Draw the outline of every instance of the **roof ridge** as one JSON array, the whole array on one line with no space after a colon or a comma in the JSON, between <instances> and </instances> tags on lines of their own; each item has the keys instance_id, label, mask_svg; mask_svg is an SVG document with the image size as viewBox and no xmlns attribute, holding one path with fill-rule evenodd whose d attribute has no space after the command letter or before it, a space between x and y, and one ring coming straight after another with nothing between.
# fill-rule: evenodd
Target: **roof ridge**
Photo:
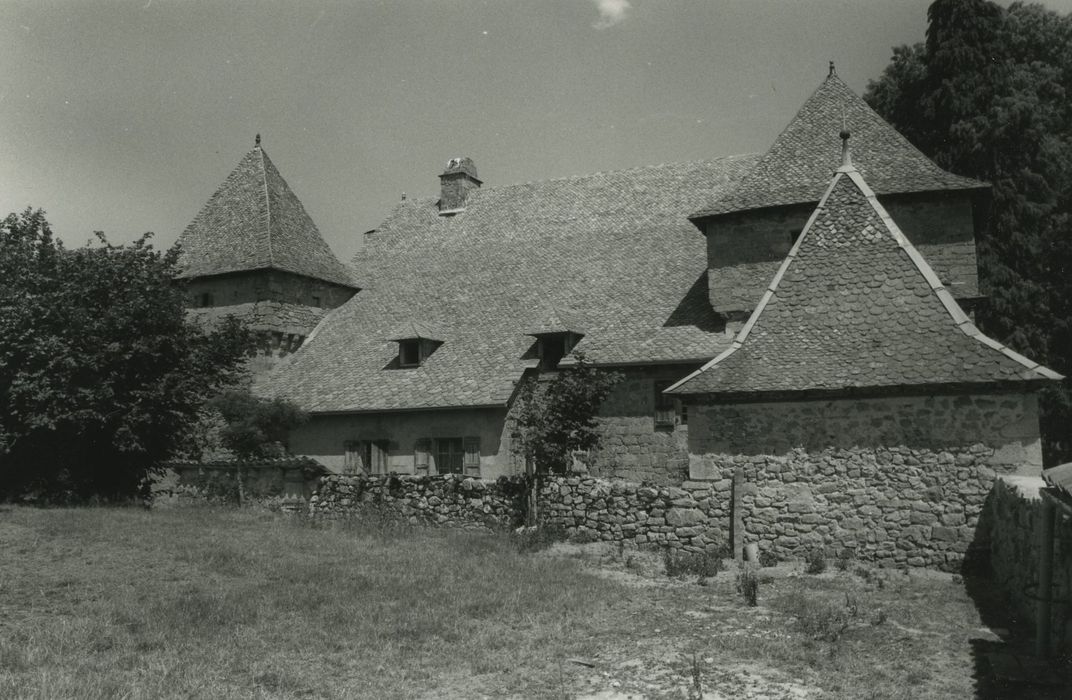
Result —
<instances>
[{"instance_id":1,"label":"roof ridge","mask_svg":"<svg viewBox=\"0 0 1072 700\"><path fill-rule=\"evenodd\" d=\"M255 148L258 152L260 157L261 173L265 201L266 213L265 232L267 237L269 266L274 266L275 262L272 241L272 226L270 198L268 190L267 177L265 161L265 153L262 147L258 144Z\"/></svg>"}]
</instances>

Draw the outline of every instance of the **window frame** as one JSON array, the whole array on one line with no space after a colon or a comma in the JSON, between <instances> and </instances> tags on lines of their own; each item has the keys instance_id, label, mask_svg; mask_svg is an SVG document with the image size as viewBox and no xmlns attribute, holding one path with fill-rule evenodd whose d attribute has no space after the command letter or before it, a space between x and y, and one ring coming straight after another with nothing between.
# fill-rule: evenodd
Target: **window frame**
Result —
<instances>
[{"instance_id":1,"label":"window frame","mask_svg":"<svg viewBox=\"0 0 1072 700\"><path fill-rule=\"evenodd\" d=\"M674 384L676 380L655 379L653 383L654 404L653 417L655 429L666 428L673 428L679 424L686 424L679 419L682 414L681 399L664 394L663 391Z\"/></svg>"}]
</instances>

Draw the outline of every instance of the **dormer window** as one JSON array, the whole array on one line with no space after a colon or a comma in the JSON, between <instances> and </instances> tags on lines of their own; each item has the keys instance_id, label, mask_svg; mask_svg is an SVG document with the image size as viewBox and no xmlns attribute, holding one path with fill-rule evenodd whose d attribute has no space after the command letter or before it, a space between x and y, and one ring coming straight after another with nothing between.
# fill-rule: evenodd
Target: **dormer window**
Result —
<instances>
[{"instance_id":1,"label":"dormer window","mask_svg":"<svg viewBox=\"0 0 1072 700\"><path fill-rule=\"evenodd\" d=\"M540 362L540 369L547 370L556 369L563 358L570 353L582 337L582 334L568 331L534 334L537 339L537 352Z\"/></svg>"},{"instance_id":2,"label":"dormer window","mask_svg":"<svg viewBox=\"0 0 1072 700\"><path fill-rule=\"evenodd\" d=\"M421 324L407 323L395 332L390 340L398 343L397 366L401 368L413 368L421 366L435 351L444 342L435 336L439 335Z\"/></svg>"}]
</instances>

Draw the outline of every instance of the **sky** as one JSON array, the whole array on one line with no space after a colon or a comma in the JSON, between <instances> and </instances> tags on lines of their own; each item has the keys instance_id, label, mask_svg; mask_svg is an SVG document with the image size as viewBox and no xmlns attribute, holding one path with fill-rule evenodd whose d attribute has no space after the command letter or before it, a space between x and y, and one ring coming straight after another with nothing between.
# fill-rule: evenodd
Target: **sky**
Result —
<instances>
[{"instance_id":1,"label":"sky","mask_svg":"<svg viewBox=\"0 0 1072 700\"><path fill-rule=\"evenodd\" d=\"M150 230L157 246L170 246L261 133L264 148L334 250L345 261L360 249L362 232L376 227L403 196L436 196L439 174L452 156L470 156L486 186L765 150L825 75L832 59L840 76L859 93L882 72L895 46L924 39L927 0L400 0L248 2L198 1L0 0L0 215L30 207L45 209L55 232L69 245L81 245L98 229L115 242L127 242ZM1072 10L1072 0L1052 0L1044 4L1063 13Z\"/></svg>"}]
</instances>

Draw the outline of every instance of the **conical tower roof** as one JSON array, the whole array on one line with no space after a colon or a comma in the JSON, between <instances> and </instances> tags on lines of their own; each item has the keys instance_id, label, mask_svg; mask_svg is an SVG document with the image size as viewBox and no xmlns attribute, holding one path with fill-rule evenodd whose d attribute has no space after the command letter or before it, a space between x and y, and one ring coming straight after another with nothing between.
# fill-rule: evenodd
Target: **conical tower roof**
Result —
<instances>
[{"instance_id":1,"label":"conical tower roof","mask_svg":"<svg viewBox=\"0 0 1072 700\"><path fill-rule=\"evenodd\" d=\"M262 269L277 269L351 287L355 285L349 270L334 254L325 242L311 218L260 145L258 136L257 145L246 154L177 240L183 250L180 260L181 278L186 278Z\"/></svg>"},{"instance_id":2,"label":"conical tower roof","mask_svg":"<svg viewBox=\"0 0 1072 700\"><path fill-rule=\"evenodd\" d=\"M734 395L821 392L934 385L970 386L1061 379L1058 374L1014 352L982 334L966 316L925 261L892 220L859 172L849 163L838 170L809 221L750 318L730 348L669 390L673 393Z\"/></svg>"},{"instance_id":3,"label":"conical tower roof","mask_svg":"<svg viewBox=\"0 0 1072 700\"><path fill-rule=\"evenodd\" d=\"M753 169L733 188L690 217L694 219L752 209L815 202L819 199L829 181L829 175L840 163L839 129L849 129L858 145L853 155L856 166L879 195L899 193L987 188L985 183L946 172L936 165L884 120L839 78L832 67L829 75L805 103Z\"/></svg>"}]
</instances>

